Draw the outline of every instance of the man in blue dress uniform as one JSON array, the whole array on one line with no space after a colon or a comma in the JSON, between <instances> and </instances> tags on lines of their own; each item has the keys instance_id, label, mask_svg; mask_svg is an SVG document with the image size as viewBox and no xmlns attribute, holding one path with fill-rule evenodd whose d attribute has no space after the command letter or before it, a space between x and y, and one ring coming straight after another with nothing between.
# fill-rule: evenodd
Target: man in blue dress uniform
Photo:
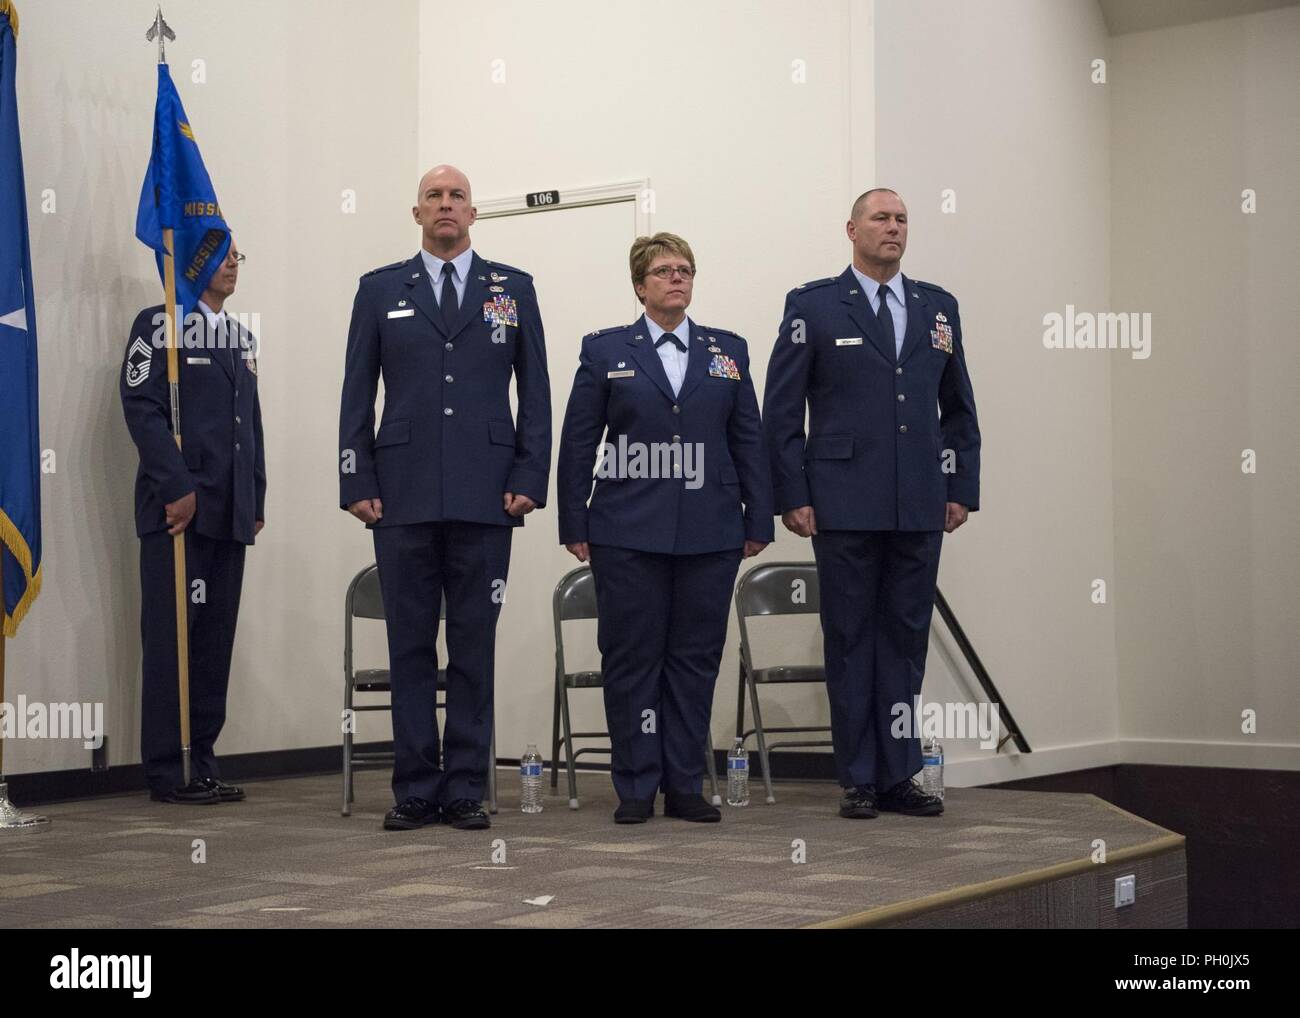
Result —
<instances>
[{"instance_id":1,"label":"man in blue dress uniform","mask_svg":"<svg viewBox=\"0 0 1300 1018\"><path fill-rule=\"evenodd\" d=\"M772 463L776 508L789 531L812 539L821 590L821 617L835 761L843 793L839 813L846 818L872 818L882 809L912 815L937 815L944 809L939 798L924 794L911 779L922 768L915 730L899 739L891 735L895 705L905 705L909 718L921 689L943 532L954 532L978 508L980 436L955 297L941 287L905 277L900 268L907 241L907 210L896 192L878 187L858 197L846 227L854 261L841 275L805 284L788 293L779 336L768 366L763 415Z\"/></svg>"},{"instance_id":2,"label":"man in blue dress uniform","mask_svg":"<svg viewBox=\"0 0 1300 1018\"><path fill-rule=\"evenodd\" d=\"M396 805L385 817L384 829L404 830L442 821L460 829L487 828L490 822L482 806L492 724L495 630L505 590L512 529L546 500L550 466L551 410L543 329L531 276L521 269L483 259L470 247L469 230L476 217L467 177L452 166L436 166L421 179L413 215L422 232L422 250L412 258L369 272L360 279L348 337L340 416L340 504L372 529L389 645L395 752L393 787ZM445 595L448 651L444 760L440 762L436 712L437 638L440 599ZM375 431L375 397L380 376L384 382L384 412ZM518 421L512 420L509 391L512 374L518 391Z\"/></svg>"},{"instance_id":3,"label":"man in blue dress uniform","mask_svg":"<svg viewBox=\"0 0 1300 1018\"><path fill-rule=\"evenodd\" d=\"M133 324L120 377L120 392L127 425L140 457L135 490L135 517L140 550L143 669L141 742L143 766L152 798L162 802L204 804L242 800L244 790L220 781L213 746L224 724L230 665L241 591L245 551L263 528L266 478L255 338L224 310L224 302L234 292L242 257L232 240L226 259L214 273L196 309L187 309L176 325L183 448L177 449L172 432L162 305L144 309ZM173 535L186 534L192 782L183 788L180 736Z\"/></svg>"}]
</instances>

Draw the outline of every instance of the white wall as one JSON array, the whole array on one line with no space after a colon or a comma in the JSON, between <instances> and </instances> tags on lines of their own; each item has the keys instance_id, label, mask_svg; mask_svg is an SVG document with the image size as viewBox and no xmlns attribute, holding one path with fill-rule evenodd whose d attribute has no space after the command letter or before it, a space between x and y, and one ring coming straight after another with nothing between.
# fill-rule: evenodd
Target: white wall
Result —
<instances>
[{"instance_id":1,"label":"white wall","mask_svg":"<svg viewBox=\"0 0 1300 1018\"><path fill-rule=\"evenodd\" d=\"M266 532L248 556L223 753L330 744L339 736L342 591L363 554L348 544L356 536L337 506L336 433L343 344L357 275L401 252L416 164L417 10L414 0L385 3L364 13L342 0L305 4L171 0L165 12L179 38L167 48L171 68L227 218L248 259L230 309L261 314L260 392L264 410L269 481ZM132 503L136 455L123 421L116 381L130 323L139 309L162 299L152 255L134 237L135 210L152 134L156 49L142 38L156 10L151 0L106 4L77 0L21 4L19 91L40 341L42 444L56 453L58 471L43 478L44 590L8 650L7 699L105 702L111 765L139 761L139 585ZM89 752L73 742L12 741L4 761L10 774L90 766ZM356 215L340 212L343 188L359 193ZM191 82L191 60L206 60L207 84ZM58 211L42 214L41 193L54 189Z\"/></svg>"},{"instance_id":2,"label":"white wall","mask_svg":"<svg viewBox=\"0 0 1300 1018\"><path fill-rule=\"evenodd\" d=\"M943 285L957 296L983 436L982 509L944 542L939 583L1035 752L1009 761L957 769L958 781L995 780L1107 762L1118 729L1113 606L1092 605L1089 583L1113 575L1109 363L1098 352L1045 350L1041 317L1068 304L1105 309L1109 242L1108 92L1090 80L1090 60L1106 55L1108 39L1094 0L1046 4L1032 0L974 4L954 0L882 1L876 4L877 183L897 189L908 203L912 219L904 272ZM930 699L970 699L972 684L935 649L951 644L933 639L925 692ZM941 212L944 190L955 191L956 212ZM961 745L958 760L989 755Z\"/></svg>"},{"instance_id":3,"label":"white wall","mask_svg":"<svg viewBox=\"0 0 1300 1018\"><path fill-rule=\"evenodd\" d=\"M1120 728L1125 758L1150 762L1252 767L1300 768L1300 655L1296 648L1295 595L1300 586L1300 546L1291 520L1300 498L1295 439L1300 427L1294 389L1300 366L1295 324L1300 320L1300 199L1295 186L1300 157L1300 9L1291 8L1124 36L1115 41L1112 69L1113 289L1115 306L1153 314L1152 356L1148 361L1113 359L1117 634L1120 666ZM1241 454L1249 448L1258 455L1257 473L1243 474ZM1242 733L1242 711L1257 712L1257 734ZM1244 215L1242 191L1256 191L1258 212Z\"/></svg>"}]
</instances>

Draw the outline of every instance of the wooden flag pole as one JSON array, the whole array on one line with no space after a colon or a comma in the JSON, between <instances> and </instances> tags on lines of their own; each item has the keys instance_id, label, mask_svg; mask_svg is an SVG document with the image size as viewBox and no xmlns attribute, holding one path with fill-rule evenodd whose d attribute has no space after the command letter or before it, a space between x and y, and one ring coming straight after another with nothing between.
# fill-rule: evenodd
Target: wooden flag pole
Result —
<instances>
[{"instance_id":1,"label":"wooden flag pole","mask_svg":"<svg viewBox=\"0 0 1300 1018\"><path fill-rule=\"evenodd\" d=\"M189 786L191 779L191 747L186 553L185 532L181 531L173 539L180 732L181 740L183 786ZM176 302L173 228L163 228L164 256L164 280L166 307L166 329L167 375L173 436L178 449L183 449L180 414L178 354L176 336Z\"/></svg>"},{"instance_id":2,"label":"wooden flag pole","mask_svg":"<svg viewBox=\"0 0 1300 1018\"><path fill-rule=\"evenodd\" d=\"M174 536L173 543L180 735L182 760L183 787L191 783L191 744L187 588L185 530ZM167 376L173 437L178 450L182 449L179 388L179 373L176 328L177 309L176 304L174 232L171 227L163 227ZM165 21L159 5L153 24L145 36L148 41L158 41L158 64L166 64L165 40L175 40L175 35Z\"/></svg>"}]
</instances>

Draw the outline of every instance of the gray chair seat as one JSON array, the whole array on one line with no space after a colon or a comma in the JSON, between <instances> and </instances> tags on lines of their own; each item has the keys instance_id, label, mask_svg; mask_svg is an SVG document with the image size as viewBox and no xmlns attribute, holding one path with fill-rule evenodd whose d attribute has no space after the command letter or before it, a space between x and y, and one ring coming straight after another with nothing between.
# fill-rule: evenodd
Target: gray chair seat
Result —
<instances>
[{"instance_id":1,"label":"gray chair seat","mask_svg":"<svg viewBox=\"0 0 1300 1018\"><path fill-rule=\"evenodd\" d=\"M359 669L353 673L355 677L353 685L354 692L391 692L391 674L389 669L376 669ZM447 687L447 674L445 669L438 669L436 681L436 689L445 691Z\"/></svg>"},{"instance_id":2,"label":"gray chair seat","mask_svg":"<svg viewBox=\"0 0 1300 1018\"><path fill-rule=\"evenodd\" d=\"M565 677L565 684L571 688L597 688L602 686L602 673L598 670L595 671L582 671L574 673L568 673Z\"/></svg>"},{"instance_id":3,"label":"gray chair seat","mask_svg":"<svg viewBox=\"0 0 1300 1018\"><path fill-rule=\"evenodd\" d=\"M755 669L753 675L756 683L798 683L805 682L816 683L825 681L826 675L824 667L817 665L804 665L800 666L786 665L779 665Z\"/></svg>"},{"instance_id":4,"label":"gray chair seat","mask_svg":"<svg viewBox=\"0 0 1300 1018\"><path fill-rule=\"evenodd\" d=\"M390 673L389 669L359 669L354 672L355 679L353 685L354 690L360 692L391 692Z\"/></svg>"}]
</instances>

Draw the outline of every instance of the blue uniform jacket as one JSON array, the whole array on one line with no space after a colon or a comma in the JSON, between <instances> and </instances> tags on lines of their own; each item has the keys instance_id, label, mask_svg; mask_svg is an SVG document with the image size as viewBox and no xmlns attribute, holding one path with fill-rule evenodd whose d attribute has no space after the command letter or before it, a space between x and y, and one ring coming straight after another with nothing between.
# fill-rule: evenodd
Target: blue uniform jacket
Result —
<instances>
[{"instance_id":1,"label":"blue uniform jacket","mask_svg":"<svg viewBox=\"0 0 1300 1018\"><path fill-rule=\"evenodd\" d=\"M196 512L190 527L206 537L254 544L254 522L264 519L266 473L254 337L230 318L231 341L241 345L230 354L203 321L192 331L186 319L177 321L180 414L183 449L178 449L173 438L163 330L164 308L160 305L143 310L134 321L118 383L126 422L140 457L135 489L135 516L138 537L167 529L164 507L192 491L196 493Z\"/></svg>"},{"instance_id":2,"label":"blue uniform jacket","mask_svg":"<svg viewBox=\"0 0 1300 1018\"><path fill-rule=\"evenodd\" d=\"M517 526L524 521L503 511L503 492L528 495L540 507L546 503L550 468L551 408L543 327L530 274L473 254L464 296L452 327L446 328L420 256L369 272L360 279L349 330L340 415L340 503L343 508L358 500L380 497L384 505L379 527L451 520ZM384 380L384 408L377 434L374 425L377 382ZM509 390L513 372L517 389L518 421L512 420Z\"/></svg>"},{"instance_id":3,"label":"blue uniform jacket","mask_svg":"<svg viewBox=\"0 0 1300 1018\"><path fill-rule=\"evenodd\" d=\"M557 492L560 542L603 544L656 553L695 554L738 548L748 539L765 543L773 540L770 473L745 340L733 333L691 323L687 367L679 393L675 398L661 360L651 341L643 317L633 324L592 333L582 340L580 361L566 411L558 463ZM601 469L596 462L602 434L616 464L628 465L638 445L660 467L674 463L673 445L680 448L683 477L657 469L658 476L625 476L636 469ZM599 475L593 490L593 466ZM690 487L686 474L697 477Z\"/></svg>"},{"instance_id":4,"label":"blue uniform jacket","mask_svg":"<svg viewBox=\"0 0 1300 1018\"><path fill-rule=\"evenodd\" d=\"M978 511L980 438L971 383L966 366L956 297L937 285L903 278L908 311L906 335L897 359L851 269L838 276L805 284L788 293L779 335L768 365L763 415L774 480L776 513L811 504L819 530L943 530L948 500ZM810 428L805 436L805 407Z\"/></svg>"}]
</instances>

